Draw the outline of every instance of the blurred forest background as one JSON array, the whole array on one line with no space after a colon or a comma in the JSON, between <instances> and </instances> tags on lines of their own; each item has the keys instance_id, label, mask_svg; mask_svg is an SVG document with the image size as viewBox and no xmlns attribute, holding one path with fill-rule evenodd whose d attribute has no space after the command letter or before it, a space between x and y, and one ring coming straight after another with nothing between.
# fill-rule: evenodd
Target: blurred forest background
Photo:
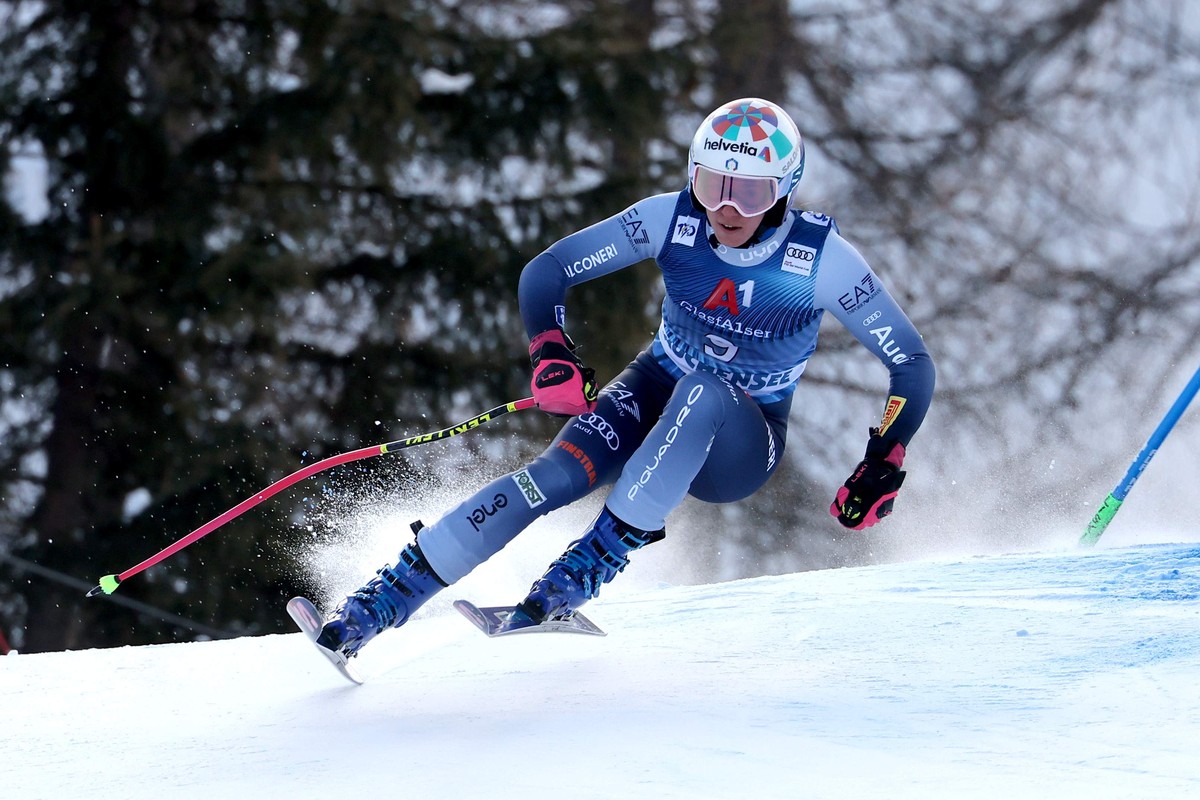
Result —
<instances>
[{"instance_id":1,"label":"blurred forest background","mask_svg":"<svg viewBox=\"0 0 1200 800\"><path fill-rule=\"evenodd\" d=\"M528 362L514 294L521 266L554 240L652 194L684 187L686 147L697 123L720 101L755 94L790 109L808 143L803 204L834 216L922 330L940 371L934 410L910 448L908 482L891 520L864 534L845 535L825 511L882 411L887 371L833 323L800 385L784 470L756 498L698 516L691 500L667 528L700 581L876 562L955 545L972 551L1028 546L1032 532L1060 525L1078 535L1200 360L1200 21L1187 0L958 0L510 2L491 0L0 0L0 630L15 648L39 651L286 631L280 604L305 584L288 550L345 491L419 494L432 481L461 493L543 447L560 423L534 411L512 416L465 437L335 471L279 496L126 585L111 599L83 599L99 576L129 567L298 467L336 453L435 429L527 393ZM582 287L569 297L568 329L603 379L613 376L651 337L661 296L656 270L648 263ZM1169 489L1160 520L1194 523L1195 456L1152 464ZM1196 446L1195 409L1172 436Z\"/></svg>"}]
</instances>

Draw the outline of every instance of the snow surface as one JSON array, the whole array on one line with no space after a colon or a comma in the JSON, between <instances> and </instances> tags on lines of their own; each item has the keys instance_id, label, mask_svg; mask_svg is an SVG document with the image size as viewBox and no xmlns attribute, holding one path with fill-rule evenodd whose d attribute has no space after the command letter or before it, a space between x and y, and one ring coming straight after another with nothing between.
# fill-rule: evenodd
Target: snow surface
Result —
<instances>
[{"instance_id":1,"label":"snow surface","mask_svg":"<svg viewBox=\"0 0 1200 800\"><path fill-rule=\"evenodd\" d=\"M356 661L368 682L359 688L345 682L299 633L220 641L11 656L0 659L2 797L7 798L412 798L922 798L1200 798L1200 542L1106 547L1095 549L968 557L757 578L713 585L643 587L593 601L588 610L609 636L531 635L491 641L444 607L374 641ZM482 604L510 601L511 597L474 596Z\"/></svg>"}]
</instances>

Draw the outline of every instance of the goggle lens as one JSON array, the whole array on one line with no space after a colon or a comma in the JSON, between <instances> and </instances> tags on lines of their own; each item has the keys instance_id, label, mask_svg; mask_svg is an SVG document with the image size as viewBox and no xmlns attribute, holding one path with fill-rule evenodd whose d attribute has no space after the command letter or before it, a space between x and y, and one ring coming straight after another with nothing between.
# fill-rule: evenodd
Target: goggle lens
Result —
<instances>
[{"instance_id":1,"label":"goggle lens","mask_svg":"<svg viewBox=\"0 0 1200 800\"><path fill-rule=\"evenodd\" d=\"M778 201L778 183L774 178L730 175L719 173L697 164L692 175L692 188L699 202L708 210L715 211L724 205L732 205L743 217L753 217L768 211Z\"/></svg>"}]
</instances>

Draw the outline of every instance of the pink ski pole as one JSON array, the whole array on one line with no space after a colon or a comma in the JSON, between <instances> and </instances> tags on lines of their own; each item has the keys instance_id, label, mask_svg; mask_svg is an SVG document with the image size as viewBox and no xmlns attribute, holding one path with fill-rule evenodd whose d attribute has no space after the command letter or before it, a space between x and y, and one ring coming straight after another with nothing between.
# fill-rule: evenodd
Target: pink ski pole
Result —
<instances>
[{"instance_id":1,"label":"pink ski pole","mask_svg":"<svg viewBox=\"0 0 1200 800\"><path fill-rule=\"evenodd\" d=\"M157 553L125 571L101 577L98 584L85 595L91 597L100 594L112 594L123 581L168 558L281 491L313 475L335 466L455 436L476 428L489 421L505 414L530 408L535 405L534 399L530 397L504 404L457 424L432 433L421 434L332 456L303 468L274 483L228 510Z\"/></svg>"}]
</instances>

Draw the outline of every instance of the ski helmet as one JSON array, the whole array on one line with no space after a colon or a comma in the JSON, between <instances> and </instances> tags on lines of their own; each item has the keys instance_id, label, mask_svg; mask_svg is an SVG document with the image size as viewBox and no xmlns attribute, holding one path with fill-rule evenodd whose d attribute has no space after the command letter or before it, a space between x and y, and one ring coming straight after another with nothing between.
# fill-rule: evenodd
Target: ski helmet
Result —
<instances>
[{"instance_id":1,"label":"ski helmet","mask_svg":"<svg viewBox=\"0 0 1200 800\"><path fill-rule=\"evenodd\" d=\"M698 209L716 210L725 205L732 205L742 216L751 217L773 209L779 210L774 224L778 225L803 172L805 159L803 139L791 117L775 103L757 98L743 98L723 104L703 121L693 138L689 155L689 181L693 202Z\"/></svg>"}]
</instances>

